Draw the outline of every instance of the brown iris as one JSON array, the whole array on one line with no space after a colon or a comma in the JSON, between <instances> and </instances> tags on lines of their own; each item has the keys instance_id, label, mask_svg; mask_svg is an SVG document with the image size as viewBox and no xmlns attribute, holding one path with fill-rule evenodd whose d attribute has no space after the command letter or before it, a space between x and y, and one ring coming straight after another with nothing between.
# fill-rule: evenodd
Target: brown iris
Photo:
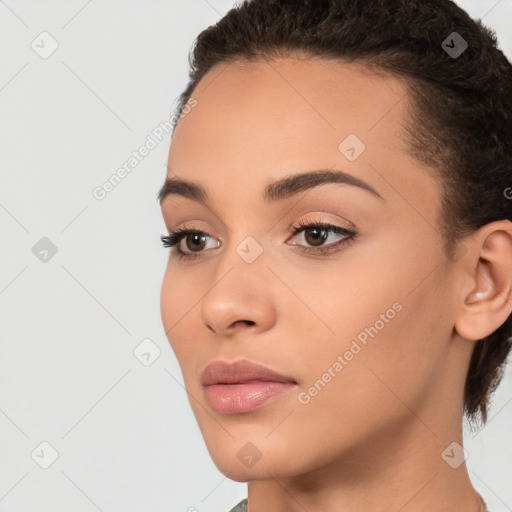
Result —
<instances>
[{"instance_id":1,"label":"brown iris","mask_svg":"<svg viewBox=\"0 0 512 512\"><path fill-rule=\"evenodd\" d=\"M189 249L195 252L196 248L198 252L205 248L204 247L205 242L206 238L206 235L195 233L191 233L193 234L189 234L185 237L187 249ZM193 239L193 246L189 246L189 240Z\"/></svg>"},{"instance_id":2,"label":"brown iris","mask_svg":"<svg viewBox=\"0 0 512 512\"><path fill-rule=\"evenodd\" d=\"M307 243L314 246L319 245L324 242L327 238L327 230L322 228L312 227L314 228L309 228L304 230L304 235ZM309 232L313 233L312 237L310 237L306 234ZM312 242L308 239L311 238Z\"/></svg>"}]
</instances>

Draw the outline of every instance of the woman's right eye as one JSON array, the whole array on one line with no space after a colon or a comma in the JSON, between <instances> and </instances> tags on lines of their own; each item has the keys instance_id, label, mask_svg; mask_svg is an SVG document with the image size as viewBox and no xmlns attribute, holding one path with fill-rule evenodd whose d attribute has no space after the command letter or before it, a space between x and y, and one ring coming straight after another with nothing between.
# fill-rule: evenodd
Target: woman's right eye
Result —
<instances>
[{"instance_id":1,"label":"woman's right eye","mask_svg":"<svg viewBox=\"0 0 512 512\"><path fill-rule=\"evenodd\" d=\"M186 228L182 228L169 232L169 235L161 235L161 240L164 247L172 248L172 247L176 246L176 250L177 256L181 259L191 259L200 256L203 252L204 246L207 239L211 238L208 234L201 231ZM185 245L189 248L191 252L184 251L181 246L181 241L185 239ZM213 247L220 247L220 243ZM198 249L198 253L195 253L194 249ZM191 244L192 250L190 247Z\"/></svg>"}]
</instances>

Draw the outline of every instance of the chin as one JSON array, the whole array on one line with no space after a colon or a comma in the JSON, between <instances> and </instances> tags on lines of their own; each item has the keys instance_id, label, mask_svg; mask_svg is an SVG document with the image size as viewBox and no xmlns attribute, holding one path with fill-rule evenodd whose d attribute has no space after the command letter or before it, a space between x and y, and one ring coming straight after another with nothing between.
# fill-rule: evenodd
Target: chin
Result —
<instances>
[{"instance_id":1,"label":"chin","mask_svg":"<svg viewBox=\"0 0 512 512\"><path fill-rule=\"evenodd\" d=\"M276 449L275 446L263 447L261 442L255 440L254 444L248 441L246 437L243 441L231 440L229 442L217 443L213 442L208 448L209 454L218 470L227 477L232 480L239 482L246 482L254 480L266 480L274 477L287 476L294 474L301 469L291 463L289 455L283 450Z\"/></svg>"},{"instance_id":2,"label":"chin","mask_svg":"<svg viewBox=\"0 0 512 512\"><path fill-rule=\"evenodd\" d=\"M270 478L278 472L272 464L265 463L261 458L253 467L245 467L236 456L233 458L229 458L225 456L220 456L218 457L212 457L214 464L221 473L231 480L238 482L247 482L255 480L265 480Z\"/></svg>"}]
</instances>

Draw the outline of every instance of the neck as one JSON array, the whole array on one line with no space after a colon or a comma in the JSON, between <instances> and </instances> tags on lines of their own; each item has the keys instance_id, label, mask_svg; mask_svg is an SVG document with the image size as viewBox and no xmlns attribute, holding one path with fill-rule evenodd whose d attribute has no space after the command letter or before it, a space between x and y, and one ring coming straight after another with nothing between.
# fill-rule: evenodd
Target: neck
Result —
<instances>
[{"instance_id":1,"label":"neck","mask_svg":"<svg viewBox=\"0 0 512 512\"><path fill-rule=\"evenodd\" d=\"M462 429L459 415L453 414L451 428L445 428L444 433L433 421L423 422L413 414L407 424L372 439L365 439L360 446L342 454L333 454L334 459L330 463L310 470L300 475L288 475L283 471L268 472L273 478L253 481L248 484L248 498L249 512L276 512L284 510L291 512L368 512L387 512L391 511L410 512L445 512L452 509L461 512L483 512L483 503L470 481L465 461L454 468L464 457L462 450ZM447 450L453 442L459 443Z\"/></svg>"}]
</instances>

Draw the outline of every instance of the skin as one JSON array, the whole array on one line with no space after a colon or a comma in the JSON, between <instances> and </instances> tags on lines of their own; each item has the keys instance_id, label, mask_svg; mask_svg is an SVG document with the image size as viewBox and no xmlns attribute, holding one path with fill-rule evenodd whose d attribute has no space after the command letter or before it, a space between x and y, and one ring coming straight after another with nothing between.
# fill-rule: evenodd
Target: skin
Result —
<instances>
[{"instance_id":1,"label":"skin","mask_svg":"<svg viewBox=\"0 0 512 512\"><path fill-rule=\"evenodd\" d=\"M409 155L403 128L409 106L405 83L397 77L373 73L357 64L288 56L270 61L218 64L205 75L193 94L198 104L178 124L170 147L167 177L177 176L204 186L212 200L208 207L178 195L168 195L161 205L167 230L191 226L212 236L198 259L184 262L171 252L161 288L161 312L164 327L179 363L192 409L217 469L234 481L247 482L250 512L304 511L401 512L481 511L481 503L469 479L465 462L453 469L440 454L454 441L462 445L463 387L475 341L495 331L511 313L512 238L509 220L491 223L466 238L456 259L445 257L435 217L440 206L441 186L429 173L429 169ZM297 388L246 414L219 414L208 406L200 382L201 372L209 362L219 359L230 361L246 358L297 380ZM325 184L268 205L262 198L263 188L270 182L305 170L341 169L370 184L383 198L348 184ZM343 227L357 226L358 238L325 256L301 253L291 242L313 248L312 238L304 232L294 235L287 229L301 221L313 222L321 220ZM373 325L396 302L403 307L307 404L299 403L298 392L306 392L344 354L362 331ZM352 163L337 148L350 132L363 141L367 149ZM261 255L249 265L235 249L249 235L264 249ZM262 455L251 468L242 462L236 453L250 441ZM189 254L195 246L184 239L179 246ZM343 237L331 233L324 246Z\"/></svg>"}]
</instances>

